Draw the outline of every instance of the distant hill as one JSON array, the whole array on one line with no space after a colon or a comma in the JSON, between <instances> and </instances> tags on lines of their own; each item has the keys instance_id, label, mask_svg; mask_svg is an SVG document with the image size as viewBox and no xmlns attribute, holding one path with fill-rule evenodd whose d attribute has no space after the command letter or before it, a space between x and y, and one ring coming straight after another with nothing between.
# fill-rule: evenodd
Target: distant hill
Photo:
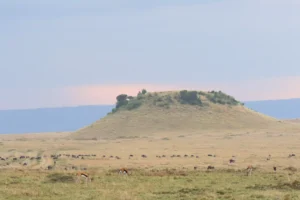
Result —
<instances>
[{"instance_id":1,"label":"distant hill","mask_svg":"<svg viewBox=\"0 0 300 200\"><path fill-rule=\"evenodd\" d=\"M96 121L102 118L116 106L113 105L97 105L93 106L66 107L56 108L44 108L38 109L16 110L0 110L0 134L5 133L22 133L45 132L75 131ZM252 101L244 102L245 106L253 110L278 119L293 119L300 118L300 99L289 99L287 100Z\"/></svg>"},{"instance_id":2,"label":"distant hill","mask_svg":"<svg viewBox=\"0 0 300 200\"><path fill-rule=\"evenodd\" d=\"M273 117L280 119L293 119L300 118L300 99L289 99L285 100L275 100L257 101L253 101L245 102L245 106L254 110Z\"/></svg>"},{"instance_id":3,"label":"distant hill","mask_svg":"<svg viewBox=\"0 0 300 200\"><path fill-rule=\"evenodd\" d=\"M278 130L285 130L286 127L300 129L298 124L280 121L276 119L251 110L244 106L232 97L221 92L181 91L174 91L170 92L148 93L139 93L136 97L128 96L124 94L118 96L116 107L110 114L94 123L79 130L71 135L72 138L81 139L104 138L120 138L149 136L158 133L175 133L181 135L186 135L191 133L212 132L218 131L220 132L238 130L242 131L253 130L268 130L271 128Z\"/></svg>"},{"instance_id":4,"label":"distant hill","mask_svg":"<svg viewBox=\"0 0 300 200\"><path fill-rule=\"evenodd\" d=\"M101 106L83 106L75 107L53 108L32 109L24 110L4 110L0 111L0 133L8 133L6 134L15 133L24 133L47 132L74 131L95 121L105 116L109 112L111 111L114 106L108 105L103 105Z\"/></svg>"}]
</instances>

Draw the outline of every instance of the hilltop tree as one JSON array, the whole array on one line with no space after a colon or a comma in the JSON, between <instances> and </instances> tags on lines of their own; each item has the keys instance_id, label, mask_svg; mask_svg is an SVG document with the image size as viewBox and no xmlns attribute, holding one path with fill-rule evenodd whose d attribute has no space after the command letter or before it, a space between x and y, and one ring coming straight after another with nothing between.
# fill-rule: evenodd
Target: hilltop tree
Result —
<instances>
[{"instance_id":1,"label":"hilltop tree","mask_svg":"<svg viewBox=\"0 0 300 200\"><path fill-rule=\"evenodd\" d=\"M145 89L143 89L142 92L143 95L147 93L147 90Z\"/></svg>"},{"instance_id":2,"label":"hilltop tree","mask_svg":"<svg viewBox=\"0 0 300 200\"><path fill-rule=\"evenodd\" d=\"M182 92L181 90L179 94L181 102L181 103L186 104L197 105L201 105L202 103L199 97L198 96L198 92L196 91L192 91L182 90Z\"/></svg>"},{"instance_id":3,"label":"hilltop tree","mask_svg":"<svg viewBox=\"0 0 300 200\"><path fill-rule=\"evenodd\" d=\"M124 105L127 105L128 103L128 99L127 101L128 95L126 94L121 94L117 96L116 99L117 99L116 108L118 108Z\"/></svg>"}]
</instances>

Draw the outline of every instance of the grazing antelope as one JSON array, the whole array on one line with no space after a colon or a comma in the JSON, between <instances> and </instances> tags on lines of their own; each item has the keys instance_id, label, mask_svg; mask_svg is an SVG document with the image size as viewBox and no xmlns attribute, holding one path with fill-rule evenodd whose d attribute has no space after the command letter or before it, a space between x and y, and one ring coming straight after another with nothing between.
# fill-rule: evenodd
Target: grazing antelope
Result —
<instances>
[{"instance_id":1,"label":"grazing antelope","mask_svg":"<svg viewBox=\"0 0 300 200\"><path fill-rule=\"evenodd\" d=\"M194 166L194 170L197 170L197 166Z\"/></svg>"},{"instance_id":2,"label":"grazing antelope","mask_svg":"<svg viewBox=\"0 0 300 200\"><path fill-rule=\"evenodd\" d=\"M122 168L119 170L119 174L129 175L128 174L128 170L124 168Z\"/></svg>"},{"instance_id":3,"label":"grazing antelope","mask_svg":"<svg viewBox=\"0 0 300 200\"><path fill-rule=\"evenodd\" d=\"M211 170L215 169L215 167L210 165L207 167L207 170Z\"/></svg>"},{"instance_id":4,"label":"grazing antelope","mask_svg":"<svg viewBox=\"0 0 300 200\"><path fill-rule=\"evenodd\" d=\"M234 159L230 159L229 162L230 163L235 163L235 160Z\"/></svg>"},{"instance_id":5,"label":"grazing antelope","mask_svg":"<svg viewBox=\"0 0 300 200\"><path fill-rule=\"evenodd\" d=\"M90 177L87 173L83 172L77 172L76 175L77 176L76 183L80 182L81 178L84 178L87 185L88 182L91 182L91 178Z\"/></svg>"},{"instance_id":6,"label":"grazing antelope","mask_svg":"<svg viewBox=\"0 0 300 200\"><path fill-rule=\"evenodd\" d=\"M247 175L250 176L251 176L253 168L252 165L249 165L247 168Z\"/></svg>"},{"instance_id":7,"label":"grazing antelope","mask_svg":"<svg viewBox=\"0 0 300 200\"><path fill-rule=\"evenodd\" d=\"M289 158L294 157L295 157L295 154L289 154L288 158L289 156Z\"/></svg>"},{"instance_id":8,"label":"grazing antelope","mask_svg":"<svg viewBox=\"0 0 300 200\"><path fill-rule=\"evenodd\" d=\"M273 168L274 172L278 171L277 170L277 167L275 165Z\"/></svg>"}]
</instances>

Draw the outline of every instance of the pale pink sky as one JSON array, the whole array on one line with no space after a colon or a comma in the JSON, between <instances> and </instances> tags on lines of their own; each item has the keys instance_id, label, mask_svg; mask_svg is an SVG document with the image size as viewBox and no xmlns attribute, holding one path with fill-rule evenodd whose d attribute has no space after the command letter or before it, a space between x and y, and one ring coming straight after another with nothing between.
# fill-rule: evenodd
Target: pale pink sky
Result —
<instances>
[{"instance_id":1,"label":"pale pink sky","mask_svg":"<svg viewBox=\"0 0 300 200\"><path fill-rule=\"evenodd\" d=\"M144 88L151 92L157 91L176 90L188 89L189 90L201 90L205 91L210 90L220 90L230 95L234 96L237 100L244 101L262 100L279 99L300 98L300 93L299 89L300 81L300 76L294 76L296 77L291 77L267 79L226 83L204 84L172 84L130 84L92 85L68 87L62 88L42 89L20 90L0 90L3 95L7 97L0 99L0 109L32 108L47 107L75 106L84 105L114 104L116 101L116 96L122 93L130 95L136 95L140 90Z\"/></svg>"},{"instance_id":2,"label":"pale pink sky","mask_svg":"<svg viewBox=\"0 0 300 200\"><path fill-rule=\"evenodd\" d=\"M233 96L237 99L243 101L267 100L274 99L279 99L300 98L300 89L297 88L300 84L300 77L286 77L284 78L277 78L261 80L244 81L229 83L203 84L205 85L179 84L170 85L146 84L135 84L113 85L91 85L65 88L66 93L74 99L73 103L78 104L101 104L111 104L116 102L115 97L119 94L124 93L130 95L136 95L140 90L144 88L150 91L183 90L181 89L200 90L206 91L211 90L221 90L228 94Z\"/></svg>"},{"instance_id":3,"label":"pale pink sky","mask_svg":"<svg viewBox=\"0 0 300 200\"><path fill-rule=\"evenodd\" d=\"M150 91L190 89L205 90L221 90L243 101L273 99L299 98L300 68L299 50L300 44L300 0L174 0L170 1L156 0L144 1L140 0L126 1L122 0L106 1L83 1L41 0L20 1L0 0L0 19L1 23L0 40L0 109L32 108L115 103L115 96L121 93L136 94L140 89L145 88Z\"/></svg>"}]
</instances>

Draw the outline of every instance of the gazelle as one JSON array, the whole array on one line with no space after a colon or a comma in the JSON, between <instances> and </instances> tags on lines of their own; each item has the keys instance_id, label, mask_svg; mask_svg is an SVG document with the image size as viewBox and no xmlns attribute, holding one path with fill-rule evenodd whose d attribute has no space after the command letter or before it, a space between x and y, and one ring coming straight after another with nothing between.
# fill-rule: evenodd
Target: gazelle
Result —
<instances>
[{"instance_id":1,"label":"gazelle","mask_svg":"<svg viewBox=\"0 0 300 200\"><path fill-rule=\"evenodd\" d=\"M91 178L90 178L89 174L88 174L84 172L77 172L76 177L77 175L76 182L77 183L79 183L82 177L83 178L85 179L85 183L88 184L86 183L91 182Z\"/></svg>"},{"instance_id":2,"label":"gazelle","mask_svg":"<svg viewBox=\"0 0 300 200\"><path fill-rule=\"evenodd\" d=\"M128 174L128 170L124 168L122 168L119 170L119 174L129 175Z\"/></svg>"},{"instance_id":3,"label":"gazelle","mask_svg":"<svg viewBox=\"0 0 300 200\"><path fill-rule=\"evenodd\" d=\"M252 165L249 165L247 168L247 175L250 176L251 176L253 168Z\"/></svg>"}]
</instances>

